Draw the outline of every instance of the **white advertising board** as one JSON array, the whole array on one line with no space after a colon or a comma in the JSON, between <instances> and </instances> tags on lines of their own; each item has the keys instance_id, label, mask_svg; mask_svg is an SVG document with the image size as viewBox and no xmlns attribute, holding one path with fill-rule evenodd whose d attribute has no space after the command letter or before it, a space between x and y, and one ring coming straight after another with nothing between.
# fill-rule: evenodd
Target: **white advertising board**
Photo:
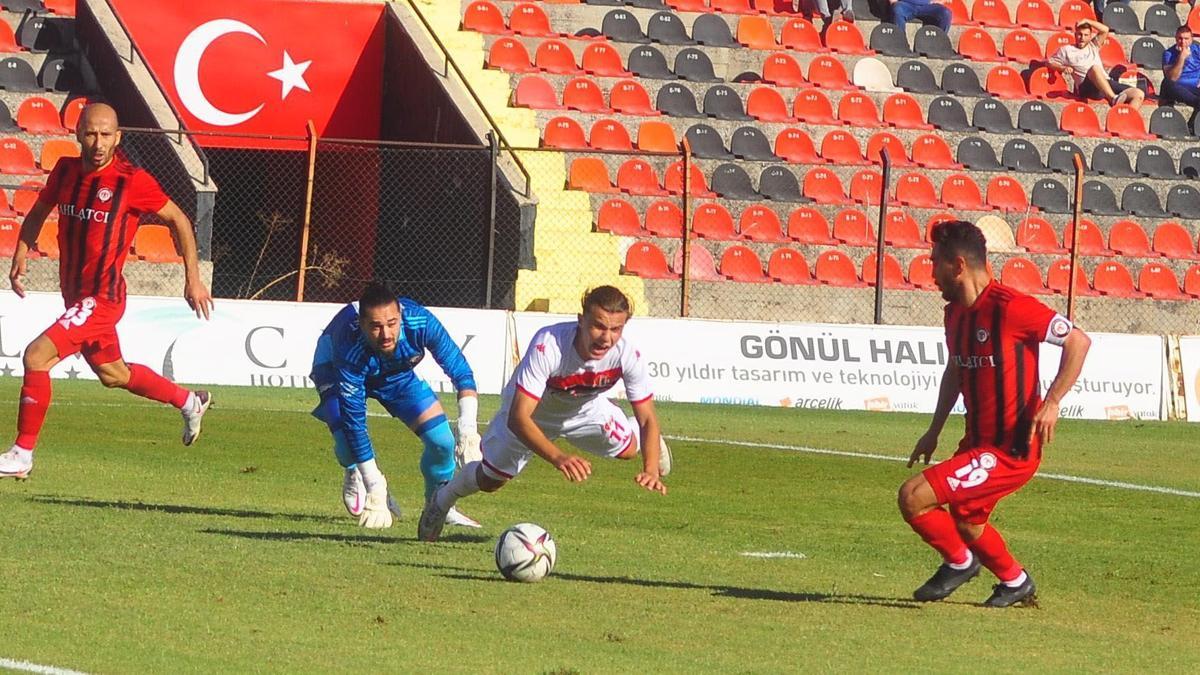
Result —
<instances>
[{"instance_id":1,"label":"white advertising board","mask_svg":"<svg viewBox=\"0 0 1200 675\"><path fill-rule=\"evenodd\" d=\"M1187 421L1192 422L1200 422L1200 336L1182 336L1179 341L1184 393L1187 412Z\"/></svg>"}]
</instances>

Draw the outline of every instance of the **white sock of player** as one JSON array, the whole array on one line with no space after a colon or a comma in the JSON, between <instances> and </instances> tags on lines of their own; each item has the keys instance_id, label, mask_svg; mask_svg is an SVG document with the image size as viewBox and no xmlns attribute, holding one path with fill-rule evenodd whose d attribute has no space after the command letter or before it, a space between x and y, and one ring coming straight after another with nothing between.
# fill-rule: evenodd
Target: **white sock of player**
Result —
<instances>
[{"instance_id":1,"label":"white sock of player","mask_svg":"<svg viewBox=\"0 0 1200 675\"><path fill-rule=\"evenodd\" d=\"M435 498L438 502L439 507L447 510L452 507L458 499L474 494L480 491L477 479L477 472L481 466L481 462L475 461L468 464L458 471L451 480L435 493Z\"/></svg>"},{"instance_id":2,"label":"white sock of player","mask_svg":"<svg viewBox=\"0 0 1200 675\"><path fill-rule=\"evenodd\" d=\"M375 458L358 462L357 466L367 492L372 492L376 486L386 481L378 467Z\"/></svg>"},{"instance_id":3,"label":"white sock of player","mask_svg":"<svg viewBox=\"0 0 1200 675\"><path fill-rule=\"evenodd\" d=\"M1026 581L1028 577L1027 573L1023 569L1021 573L1017 578L1010 581L1004 581L1003 583L1010 588L1014 588L1018 587Z\"/></svg>"},{"instance_id":4,"label":"white sock of player","mask_svg":"<svg viewBox=\"0 0 1200 675\"><path fill-rule=\"evenodd\" d=\"M967 556L964 562L960 564L948 563L949 567L956 570L964 570L971 566L974 561L974 553L969 549L967 549Z\"/></svg>"},{"instance_id":5,"label":"white sock of player","mask_svg":"<svg viewBox=\"0 0 1200 675\"><path fill-rule=\"evenodd\" d=\"M185 412L185 414L189 414L196 410L197 398L195 392L189 391L185 404L181 410Z\"/></svg>"}]
</instances>

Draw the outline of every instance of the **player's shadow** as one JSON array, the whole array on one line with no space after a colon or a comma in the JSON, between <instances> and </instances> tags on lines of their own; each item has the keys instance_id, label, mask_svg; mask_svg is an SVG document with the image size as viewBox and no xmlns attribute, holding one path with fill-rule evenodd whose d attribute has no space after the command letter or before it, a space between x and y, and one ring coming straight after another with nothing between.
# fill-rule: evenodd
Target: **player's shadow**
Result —
<instances>
[{"instance_id":1,"label":"player's shadow","mask_svg":"<svg viewBox=\"0 0 1200 675\"><path fill-rule=\"evenodd\" d=\"M641 587L710 591L714 596L753 600L767 600L787 602L800 602L866 605L913 610L920 608L922 604L910 599L855 594L783 591L769 589L703 584L678 580L662 580L622 576L600 576L561 572L555 572L551 577L570 581L606 584L620 584ZM479 570L422 563L412 563L396 561L386 564L440 571L442 577L459 580L489 582L504 582L498 574L481 574Z\"/></svg>"},{"instance_id":2,"label":"player's shadow","mask_svg":"<svg viewBox=\"0 0 1200 675\"><path fill-rule=\"evenodd\" d=\"M278 519L305 522L334 523L343 523L347 519L315 514L277 512L170 504L162 504L137 501L113 501L63 497L47 495L30 496L31 501L52 505L168 513L173 514L198 515L256 519Z\"/></svg>"},{"instance_id":3,"label":"player's shadow","mask_svg":"<svg viewBox=\"0 0 1200 675\"><path fill-rule=\"evenodd\" d=\"M379 535L300 532L271 532L223 529L201 529L201 533L264 541L292 542L313 541L326 541L340 543L363 544L379 543L390 544L420 544L415 538L403 537L391 537ZM492 540L489 535L463 533L457 533L440 537L439 542L474 544Z\"/></svg>"}]
</instances>

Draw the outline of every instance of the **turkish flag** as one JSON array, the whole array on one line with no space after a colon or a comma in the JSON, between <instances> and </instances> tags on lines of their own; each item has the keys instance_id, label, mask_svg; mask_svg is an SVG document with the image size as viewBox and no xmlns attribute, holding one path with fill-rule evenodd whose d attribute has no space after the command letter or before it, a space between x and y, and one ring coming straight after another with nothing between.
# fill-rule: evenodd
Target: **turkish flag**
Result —
<instances>
[{"instance_id":1,"label":"turkish flag","mask_svg":"<svg viewBox=\"0 0 1200 675\"><path fill-rule=\"evenodd\" d=\"M380 128L384 40L383 6L378 4L340 4L291 0L111 0L115 8L188 130L281 136L306 136L306 122L312 120L320 136L377 139ZM196 140L201 145L224 147L279 147L280 143L234 136L197 135Z\"/></svg>"}]
</instances>

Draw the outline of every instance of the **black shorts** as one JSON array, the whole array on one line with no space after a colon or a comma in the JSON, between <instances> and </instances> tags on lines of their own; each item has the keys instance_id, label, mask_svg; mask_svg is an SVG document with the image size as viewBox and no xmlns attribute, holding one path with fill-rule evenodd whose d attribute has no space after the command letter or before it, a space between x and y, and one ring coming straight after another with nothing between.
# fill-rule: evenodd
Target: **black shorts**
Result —
<instances>
[{"instance_id":1,"label":"black shorts","mask_svg":"<svg viewBox=\"0 0 1200 675\"><path fill-rule=\"evenodd\" d=\"M1101 93L1095 83L1089 79L1084 79L1078 90L1077 94L1082 97L1088 99L1092 99L1107 100L1105 96ZM1130 85L1123 84L1116 80L1110 78L1109 83L1115 95L1131 88Z\"/></svg>"}]
</instances>

